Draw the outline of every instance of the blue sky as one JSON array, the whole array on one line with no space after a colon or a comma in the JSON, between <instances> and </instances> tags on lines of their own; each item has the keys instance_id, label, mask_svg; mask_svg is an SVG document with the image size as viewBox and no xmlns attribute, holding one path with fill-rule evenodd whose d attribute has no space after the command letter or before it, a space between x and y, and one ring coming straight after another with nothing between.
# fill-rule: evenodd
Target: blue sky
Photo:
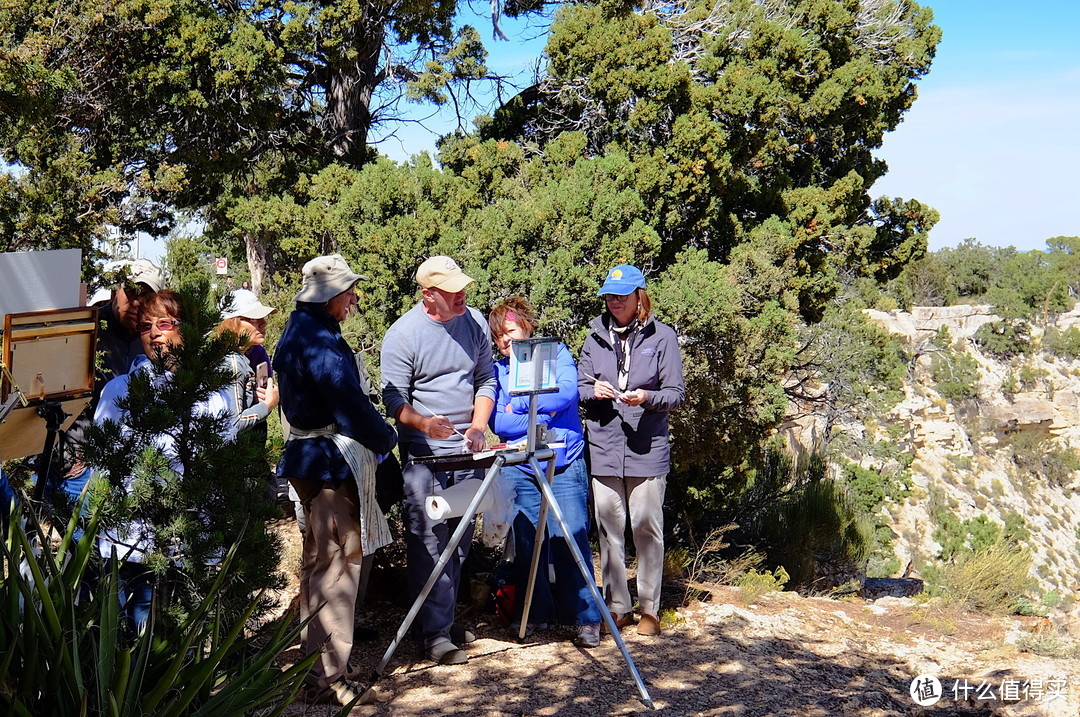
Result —
<instances>
[{"instance_id":1,"label":"blue sky","mask_svg":"<svg viewBox=\"0 0 1080 717\"><path fill-rule=\"evenodd\" d=\"M943 216L930 235L931 248L938 249L971 238L990 245L1042 250L1048 237L1080 234L1080 83L1080 0L1036 0L1025 5L1006 0L927 0L944 35L930 73L918 83L919 98L898 129L888 136L878 155L887 161L891 172L871 188L871 194L915 198L936 208ZM474 22L484 34L492 70L518 76L522 84L529 84L531 68L542 47L542 40L522 43L514 23L505 25L511 42L490 41L490 21L479 16ZM433 149L437 135L413 125L379 146L380 151L399 161L416 152ZM438 130L438 117L426 123Z\"/></svg>"},{"instance_id":2,"label":"blue sky","mask_svg":"<svg viewBox=\"0 0 1080 717\"><path fill-rule=\"evenodd\" d=\"M1080 235L1080 141L1077 130L1080 108L1080 1L1040 0L1025 4L1001 1L939 0L929 3L944 34L930 73L918 84L919 98L898 129L887 138L879 155L889 163L890 173L872 188L871 195L910 196L937 208L943 217L930 236L931 249L952 246L969 237L989 245L1041 250L1049 237Z\"/></svg>"}]
</instances>

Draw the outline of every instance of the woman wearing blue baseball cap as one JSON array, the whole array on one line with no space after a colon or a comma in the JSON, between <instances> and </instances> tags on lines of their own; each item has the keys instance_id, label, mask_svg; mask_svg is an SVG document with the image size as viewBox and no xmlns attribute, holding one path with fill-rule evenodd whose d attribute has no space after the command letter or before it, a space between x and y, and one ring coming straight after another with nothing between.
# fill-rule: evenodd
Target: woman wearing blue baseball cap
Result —
<instances>
[{"instance_id":1,"label":"woman wearing blue baseball cap","mask_svg":"<svg viewBox=\"0 0 1080 717\"><path fill-rule=\"evenodd\" d=\"M682 362L675 331L653 318L644 276L638 268L624 264L612 268L598 294L604 298L606 311L591 321L578 366L579 398L584 406L594 501L600 540L600 555L604 593L616 624L621 628L633 623L633 609L627 581L624 536L628 516L637 558L637 592L641 615L637 633L644 635L660 635L659 607L664 555L663 503L670 464L669 413L680 405L684 397Z\"/></svg>"}]
</instances>

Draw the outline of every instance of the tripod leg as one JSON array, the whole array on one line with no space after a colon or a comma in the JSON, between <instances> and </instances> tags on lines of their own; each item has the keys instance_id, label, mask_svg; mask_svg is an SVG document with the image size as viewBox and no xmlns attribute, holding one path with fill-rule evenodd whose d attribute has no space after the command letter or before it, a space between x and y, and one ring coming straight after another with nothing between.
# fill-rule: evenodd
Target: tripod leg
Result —
<instances>
[{"instance_id":1,"label":"tripod leg","mask_svg":"<svg viewBox=\"0 0 1080 717\"><path fill-rule=\"evenodd\" d=\"M492 482L498 475L505 462L505 457L497 456L494 464L490 467L455 531L439 558L426 583L415 600L380 662L373 672L372 682L377 681L382 675L384 670L414 621L429 593L451 559L470 524L475 518L477 510Z\"/></svg>"},{"instance_id":2,"label":"tripod leg","mask_svg":"<svg viewBox=\"0 0 1080 717\"><path fill-rule=\"evenodd\" d=\"M539 561L542 548L542 542L546 533L546 522L549 505L546 495L542 491L541 506L536 531L534 547L531 559L529 575L518 637L520 642L525 640L527 629L527 624L534 592L539 566ZM555 461L549 459L547 481L550 484L554 474ZM538 483L544 480L537 471L536 475ZM535 462L533 462L534 471L536 470Z\"/></svg>"},{"instance_id":3,"label":"tripod leg","mask_svg":"<svg viewBox=\"0 0 1080 717\"><path fill-rule=\"evenodd\" d=\"M595 584L595 578L589 569L563 517L562 512L547 482L540 481L539 486L543 494L544 503L549 506L564 535L579 570L584 578L592 596L618 647L637 686L642 703L650 709L654 709L654 704L643 681L599 590ZM536 458L530 457L529 462L537 476L541 473Z\"/></svg>"}]
</instances>

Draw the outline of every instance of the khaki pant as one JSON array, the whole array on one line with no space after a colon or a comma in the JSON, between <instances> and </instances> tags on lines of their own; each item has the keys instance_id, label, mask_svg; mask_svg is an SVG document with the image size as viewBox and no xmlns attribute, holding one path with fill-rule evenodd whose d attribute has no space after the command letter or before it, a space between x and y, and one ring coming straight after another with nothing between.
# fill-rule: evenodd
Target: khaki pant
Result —
<instances>
[{"instance_id":1,"label":"khaki pant","mask_svg":"<svg viewBox=\"0 0 1080 717\"><path fill-rule=\"evenodd\" d=\"M346 480L336 489L326 482L289 478L305 509L306 527L300 576L300 619L304 620L319 610L301 633L302 648L307 653L323 649L321 659L313 665L311 677L319 686L326 686L340 677L346 672L353 645L354 613L364 557L361 548L358 491L354 481Z\"/></svg>"},{"instance_id":2,"label":"khaki pant","mask_svg":"<svg viewBox=\"0 0 1080 717\"><path fill-rule=\"evenodd\" d=\"M664 551L663 505L666 489L666 474L650 478L593 476L594 500L599 536L601 570L605 599L611 611L620 615L631 612L633 605L628 586L626 568L625 533L628 514L637 558L637 590L641 613L658 616L663 573Z\"/></svg>"}]
</instances>

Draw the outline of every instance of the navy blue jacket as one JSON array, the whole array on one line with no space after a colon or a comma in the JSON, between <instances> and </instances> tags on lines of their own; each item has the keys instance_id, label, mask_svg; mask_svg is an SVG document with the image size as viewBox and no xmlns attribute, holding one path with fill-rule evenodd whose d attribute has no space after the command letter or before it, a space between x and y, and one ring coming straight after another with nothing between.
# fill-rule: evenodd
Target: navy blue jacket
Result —
<instances>
[{"instance_id":1,"label":"navy blue jacket","mask_svg":"<svg viewBox=\"0 0 1080 717\"><path fill-rule=\"evenodd\" d=\"M352 438L377 454L388 454L396 444L396 433L373 406L362 387L352 351L342 336L338 321L324 310L323 305L297 302L275 351L273 367L280 392L280 406L291 427L302 430L314 430L336 423L339 433ZM277 473L282 476L328 481L337 484L352 477L349 466L328 436L288 441Z\"/></svg>"}]
</instances>

